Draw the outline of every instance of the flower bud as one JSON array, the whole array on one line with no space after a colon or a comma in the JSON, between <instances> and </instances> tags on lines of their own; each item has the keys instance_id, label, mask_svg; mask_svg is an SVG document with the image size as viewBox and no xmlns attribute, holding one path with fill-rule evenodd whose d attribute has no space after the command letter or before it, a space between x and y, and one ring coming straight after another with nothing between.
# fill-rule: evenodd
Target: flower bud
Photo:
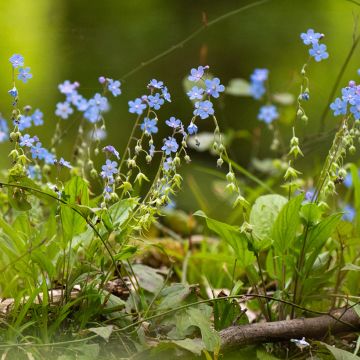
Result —
<instances>
[{"instance_id":1,"label":"flower bud","mask_svg":"<svg viewBox=\"0 0 360 360\"><path fill-rule=\"evenodd\" d=\"M356 147L353 145L352 144L349 148L349 152L352 156L353 155L356 153Z\"/></svg>"},{"instance_id":2,"label":"flower bud","mask_svg":"<svg viewBox=\"0 0 360 360\"><path fill-rule=\"evenodd\" d=\"M224 162L222 158L219 158L217 161L217 166L220 167L222 166L223 162Z\"/></svg>"},{"instance_id":3,"label":"flower bud","mask_svg":"<svg viewBox=\"0 0 360 360\"><path fill-rule=\"evenodd\" d=\"M233 182L235 179L234 173L231 171L230 170L226 176L227 181L229 182Z\"/></svg>"}]
</instances>

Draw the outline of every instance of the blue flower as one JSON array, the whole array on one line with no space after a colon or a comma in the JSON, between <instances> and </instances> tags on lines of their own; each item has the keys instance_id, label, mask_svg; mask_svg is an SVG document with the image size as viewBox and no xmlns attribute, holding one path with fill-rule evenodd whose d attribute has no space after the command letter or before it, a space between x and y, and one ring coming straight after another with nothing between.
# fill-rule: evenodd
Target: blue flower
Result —
<instances>
[{"instance_id":1,"label":"blue flower","mask_svg":"<svg viewBox=\"0 0 360 360\"><path fill-rule=\"evenodd\" d=\"M305 200L304 198L305 202L304 200L305 204L306 202L310 202L312 200L315 193L315 189L313 188L310 189L305 192Z\"/></svg>"},{"instance_id":2,"label":"blue flower","mask_svg":"<svg viewBox=\"0 0 360 360\"><path fill-rule=\"evenodd\" d=\"M93 107L97 107L101 112L107 111L109 108L109 106L107 98L102 96L98 93L96 93L93 98L89 100L88 105Z\"/></svg>"},{"instance_id":3,"label":"blue flower","mask_svg":"<svg viewBox=\"0 0 360 360\"><path fill-rule=\"evenodd\" d=\"M121 90L120 88L121 84L120 81L116 80L115 82L113 79L108 79L108 86L107 84L108 89L113 95L115 97L121 94Z\"/></svg>"},{"instance_id":4,"label":"blue flower","mask_svg":"<svg viewBox=\"0 0 360 360\"><path fill-rule=\"evenodd\" d=\"M166 86L164 86L162 90L162 95L165 100L169 102L171 102L171 96Z\"/></svg>"},{"instance_id":5,"label":"blue flower","mask_svg":"<svg viewBox=\"0 0 360 360\"><path fill-rule=\"evenodd\" d=\"M356 101L354 105L350 107L350 112L353 114L355 119L359 120L360 118L360 98L359 96L356 100Z\"/></svg>"},{"instance_id":6,"label":"blue flower","mask_svg":"<svg viewBox=\"0 0 360 360\"><path fill-rule=\"evenodd\" d=\"M313 29L308 29L306 33L301 33L300 37L305 45L317 44L319 41L323 36L321 33L315 33Z\"/></svg>"},{"instance_id":7,"label":"blue flower","mask_svg":"<svg viewBox=\"0 0 360 360\"><path fill-rule=\"evenodd\" d=\"M265 94L266 90L266 89L263 83L258 82L254 82L250 84L250 92L254 99L258 100L259 99Z\"/></svg>"},{"instance_id":8,"label":"blue flower","mask_svg":"<svg viewBox=\"0 0 360 360\"><path fill-rule=\"evenodd\" d=\"M15 54L11 56L9 60L13 67L16 68L24 65L24 57L22 55L18 54Z\"/></svg>"},{"instance_id":9,"label":"blue flower","mask_svg":"<svg viewBox=\"0 0 360 360\"><path fill-rule=\"evenodd\" d=\"M170 157L169 157L164 161L163 166L164 170L167 171L172 170L174 167L173 159Z\"/></svg>"},{"instance_id":10,"label":"blue flower","mask_svg":"<svg viewBox=\"0 0 360 360\"><path fill-rule=\"evenodd\" d=\"M32 138L29 134L25 134L25 135L20 137L20 140L19 145L22 146L30 147L31 148L35 142L37 142L39 139L35 136Z\"/></svg>"},{"instance_id":11,"label":"blue flower","mask_svg":"<svg viewBox=\"0 0 360 360\"><path fill-rule=\"evenodd\" d=\"M84 113L84 118L88 120L91 123L95 123L99 121L101 117L101 113L99 108L96 106L91 106L87 108L87 109Z\"/></svg>"},{"instance_id":12,"label":"blue flower","mask_svg":"<svg viewBox=\"0 0 360 360\"><path fill-rule=\"evenodd\" d=\"M261 69L257 68L257 70L256 68L252 74L251 73L250 80L253 82L265 82L268 78L269 70L267 69Z\"/></svg>"},{"instance_id":13,"label":"blue flower","mask_svg":"<svg viewBox=\"0 0 360 360\"><path fill-rule=\"evenodd\" d=\"M173 152L176 153L176 150L177 152L179 146L176 141L176 139L172 137L168 137L167 139L164 139L164 144L162 148L161 149L166 153L164 154L169 155Z\"/></svg>"},{"instance_id":14,"label":"blue flower","mask_svg":"<svg viewBox=\"0 0 360 360\"><path fill-rule=\"evenodd\" d=\"M199 81L203 76L204 75L204 71L210 67L207 66L199 66L196 70L196 68L191 69L190 73L192 74L188 77L188 80L195 82Z\"/></svg>"},{"instance_id":15,"label":"blue flower","mask_svg":"<svg viewBox=\"0 0 360 360\"><path fill-rule=\"evenodd\" d=\"M267 69L255 69L253 73L250 76L250 92L255 99L259 99L265 94L266 90L264 83L268 78L269 70Z\"/></svg>"},{"instance_id":16,"label":"blue flower","mask_svg":"<svg viewBox=\"0 0 360 360\"><path fill-rule=\"evenodd\" d=\"M24 83L28 83L26 82L34 76L30 73L30 67L25 67L27 68L20 68L19 70L18 79L22 81Z\"/></svg>"},{"instance_id":17,"label":"blue flower","mask_svg":"<svg viewBox=\"0 0 360 360\"><path fill-rule=\"evenodd\" d=\"M152 158L154 155L155 151L155 147L152 143L149 147L149 154Z\"/></svg>"},{"instance_id":18,"label":"blue flower","mask_svg":"<svg viewBox=\"0 0 360 360\"><path fill-rule=\"evenodd\" d=\"M43 113L38 109L37 108L31 116L31 118L35 126L38 126L43 125L44 121L43 120Z\"/></svg>"},{"instance_id":19,"label":"blue flower","mask_svg":"<svg viewBox=\"0 0 360 360\"><path fill-rule=\"evenodd\" d=\"M16 87L14 86L13 88L8 91L8 92L10 95L11 96L15 98L18 96L18 91Z\"/></svg>"},{"instance_id":20,"label":"blue flower","mask_svg":"<svg viewBox=\"0 0 360 360\"><path fill-rule=\"evenodd\" d=\"M54 160L54 164L57 164L62 167L66 167L70 169L72 168L72 167L69 161L65 161L62 156L59 161Z\"/></svg>"},{"instance_id":21,"label":"blue flower","mask_svg":"<svg viewBox=\"0 0 360 360\"><path fill-rule=\"evenodd\" d=\"M155 79L153 79L149 82L148 87L149 88L151 88L162 89L164 85L162 81L158 81Z\"/></svg>"},{"instance_id":22,"label":"blue flower","mask_svg":"<svg viewBox=\"0 0 360 360\"><path fill-rule=\"evenodd\" d=\"M195 103L195 109L193 113L196 116L200 116L201 119L205 119L214 114L213 104L208 100L204 101Z\"/></svg>"},{"instance_id":23,"label":"blue flower","mask_svg":"<svg viewBox=\"0 0 360 360\"><path fill-rule=\"evenodd\" d=\"M176 129L180 127L181 127L182 123L179 119L177 119L174 117L170 117L170 119L166 120L165 123L170 127Z\"/></svg>"},{"instance_id":24,"label":"blue flower","mask_svg":"<svg viewBox=\"0 0 360 360\"><path fill-rule=\"evenodd\" d=\"M117 174L118 172L117 166L118 166L117 162L107 159L105 165L102 166L102 170L101 175L103 178L112 178L114 174Z\"/></svg>"},{"instance_id":25,"label":"blue flower","mask_svg":"<svg viewBox=\"0 0 360 360\"><path fill-rule=\"evenodd\" d=\"M305 92L301 94L301 99L305 101L308 101L310 98L310 94L307 92Z\"/></svg>"},{"instance_id":26,"label":"blue flower","mask_svg":"<svg viewBox=\"0 0 360 360\"><path fill-rule=\"evenodd\" d=\"M42 143L41 142L37 142L34 147L33 145L31 148L31 150L32 158L35 159L44 159L44 158L46 154L47 150L42 147Z\"/></svg>"},{"instance_id":27,"label":"blue flower","mask_svg":"<svg viewBox=\"0 0 360 360\"><path fill-rule=\"evenodd\" d=\"M8 140L9 134L9 132L7 122L6 120L0 117L0 143L4 142L4 141Z\"/></svg>"},{"instance_id":28,"label":"blue flower","mask_svg":"<svg viewBox=\"0 0 360 360\"><path fill-rule=\"evenodd\" d=\"M346 221L352 222L354 219L356 215L356 211L355 210L352 206L348 205L347 204L344 208L344 213L342 218L345 222Z\"/></svg>"},{"instance_id":29,"label":"blue flower","mask_svg":"<svg viewBox=\"0 0 360 360\"><path fill-rule=\"evenodd\" d=\"M314 43L313 46L309 51L310 56L314 57L316 62L320 62L321 60L326 59L329 57L329 54L326 52L327 48L325 44L322 44Z\"/></svg>"},{"instance_id":30,"label":"blue flower","mask_svg":"<svg viewBox=\"0 0 360 360\"><path fill-rule=\"evenodd\" d=\"M154 110L159 110L160 108L164 103L164 99L160 97L160 95L161 94L157 93L153 96L154 95L149 95L147 99L150 107L156 109Z\"/></svg>"},{"instance_id":31,"label":"blue flower","mask_svg":"<svg viewBox=\"0 0 360 360\"><path fill-rule=\"evenodd\" d=\"M131 113L135 113L139 115L141 115L146 108L146 104L144 104L140 98L136 98L134 101L130 101L128 102L129 108L129 112Z\"/></svg>"},{"instance_id":32,"label":"blue flower","mask_svg":"<svg viewBox=\"0 0 360 360\"><path fill-rule=\"evenodd\" d=\"M150 135L150 134L154 134L158 132L157 121L156 119L152 119L145 117L142 124L141 125L141 130Z\"/></svg>"},{"instance_id":33,"label":"blue flower","mask_svg":"<svg viewBox=\"0 0 360 360\"><path fill-rule=\"evenodd\" d=\"M80 96L76 96L72 101L73 105L77 108L77 110L82 112L87 110L89 106L89 104L88 102L83 96L79 95Z\"/></svg>"},{"instance_id":34,"label":"blue flower","mask_svg":"<svg viewBox=\"0 0 360 360\"><path fill-rule=\"evenodd\" d=\"M194 86L187 94L191 100L197 99L202 100L204 92L204 89L200 88L196 86Z\"/></svg>"},{"instance_id":35,"label":"blue flower","mask_svg":"<svg viewBox=\"0 0 360 360\"><path fill-rule=\"evenodd\" d=\"M34 180L41 180L42 176L41 175L41 171L39 167L35 165L30 165L27 170L28 177Z\"/></svg>"},{"instance_id":36,"label":"blue flower","mask_svg":"<svg viewBox=\"0 0 360 360\"><path fill-rule=\"evenodd\" d=\"M18 127L20 131L24 131L23 130L31 127L32 125L32 120L30 116L27 116L21 115L17 122Z\"/></svg>"},{"instance_id":37,"label":"blue flower","mask_svg":"<svg viewBox=\"0 0 360 360\"><path fill-rule=\"evenodd\" d=\"M352 179L352 175L351 173L347 173L347 174L343 182L344 186L348 188L352 186L353 183Z\"/></svg>"},{"instance_id":38,"label":"blue flower","mask_svg":"<svg viewBox=\"0 0 360 360\"><path fill-rule=\"evenodd\" d=\"M58 88L61 93L67 95L72 94L76 89L79 85L79 83L77 82L71 83L68 79L61 84L58 85Z\"/></svg>"},{"instance_id":39,"label":"blue flower","mask_svg":"<svg viewBox=\"0 0 360 360\"><path fill-rule=\"evenodd\" d=\"M224 85L220 84L220 79L218 78L214 78L211 80L209 79L205 80L206 92L207 94L213 96L211 97L217 98L219 97L219 93L224 91L225 89Z\"/></svg>"},{"instance_id":40,"label":"blue flower","mask_svg":"<svg viewBox=\"0 0 360 360\"><path fill-rule=\"evenodd\" d=\"M120 159L119 153L115 148L115 147L111 145L109 145L105 146L102 150L103 152L107 152L114 155L117 159Z\"/></svg>"},{"instance_id":41,"label":"blue flower","mask_svg":"<svg viewBox=\"0 0 360 360\"><path fill-rule=\"evenodd\" d=\"M63 119L66 119L74 112L73 109L68 102L59 102L58 104L57 102L55 114Z\"/></svg>"},{"instance_id":42,"label":"blue flower","mask_svg":"<svg viewBox=\"0 0 360 360\"><path fill-rule=\"evenodd\" d=\"M42 154L44 161L46 164L53 165L56 159L54 154L50 152L46 149L44 147Z\"/></svg>"},{"instance_id":43,"label":"blue flower","mask_svg":"<svg viewBox=\"0 0 360 360\"><path fill-rule=\"evenodd\" d=\"M336 98L334 102L330 104L330 108L334 111L334 116L343 115L345 115L347 111L347 102L344 100L339 99L341 98Z\"/></svg>"},{"instance_id":44,"label":"blue flower","mask_svg":"<svg viewBox=\"0 0 360 360\"><path fill-rule=\"evenodd\" d=\"M356 88L352 87L346 87L342 89L342 99L352 105L355 105L356 98L358 97Z\"/></svg>"},{"instance_id":45,"label":"blue flower","mask_svg":"<svg viewBox=\"0 0 360 360\"><path fill-rule=\"evenodd\" d=\"M268 124L272 123L271 122L279 117L279 115L277 111L277 108L273 105L266 105L261 107L258 115L258 119Z\"/></svg>"},{"instance_id":46,"label":"blue flower","mask_svg":"<svg viewBox=\"0 0 360 360\"><path fill-rule=\"evenodd\" d=\"M198 131L198 127L192 122L187 128L188 133L191 135L196 134Z\"/></svg>"}]
</instances>

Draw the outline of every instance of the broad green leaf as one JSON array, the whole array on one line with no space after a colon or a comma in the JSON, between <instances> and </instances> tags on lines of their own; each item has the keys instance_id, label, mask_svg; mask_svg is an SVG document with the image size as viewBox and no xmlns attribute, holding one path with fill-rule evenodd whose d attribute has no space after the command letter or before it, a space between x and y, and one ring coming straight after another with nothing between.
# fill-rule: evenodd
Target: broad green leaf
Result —
<instances>
[{"instance_id":1,"label":"broad green leaf","mask_svg":"<svg viewBox=\"0 0 360 360\"><path fill-rule=\"evenodd\" d=\"M110 206L109 211L108 209L111 222L113 228L120 227L121 227L123 223L127 220L132 211L136 206L138 202L136 198L128 198L130 199L125 199L121 200Z\"/></svg>"},{"instance_id":2,"label":"broad green leaf","mask_svg":"<svg viewBox=\"0 0 360 360\"><path fill-rule=\"evenodd\" d=\"M191 292L191 290L189 286L185 284L179 284L181 283L177 284L174 284L170 286L165 288L161 291L160 296L162 299L159 304L157 308L159 310L166 310L174 308L180 305L188 296Z\"/></svg>"},{"instance_id":3,"label":"broad green leaf","mask_svg":"<svg viewBox=\"0 0 360 360\"><path fill-rule=\"evenodd\" d=\"M82 344L84 345L76 346L75 348L75 346L71 348L72 352L76 353L77 352L81 353L83 355L76 355L76 359L79 360L97 360L100 352L100 345L98 344Z\"/></svg>"},{"instance_id":4,"label":"broad green leaf","mask_svg":"<svg viewBox=\"0 0 360 360\"><path fill-rule=\"evenodd\" d=\"M326 241L331 235L340 221L343 214L334 214L329 216L323 220L318 224L314 226L309 230L308 237L306 245L306 252L310 251L314 249L320 249Z\"/></svg>"},{"instance_id":5,"label":"broad green leaf","mask_svg":"<svg viewBox=\"0 0 360 360\"><path fill-rule=\"evenodd\" d=\"M185 338L187 339L179 340L172 340L171 342L182 348L195 354L196 355L200 356L202 351L206 348L205 347L204 342L200 339L196 339Z\"/></svg>"},{"instance_id":6,"label":"broad green leaf","mask_svg":"<svg viewBox=\"0 0 360 360\"><path fill-rule=\"evenodd\" d=\"M311 253L306 259L303 270L304 274L308 274L312 268L322 248L325 244L334 231L336 227L341 220L342 214L333 214L324 219L320 223L313 227L309 230L305 248L305 253Z\"/></svg>"},{"instance_id":7,"label":"broad green leaf","mask_svg":"<svg viewBox=\"0 0 360 360\"><path fill-rule=\"evenodd\" d=\"M161 290L162 286L163 288L164 280L162 276L158 274L156 270L148 266L140 264L135 264L132 268L134 272L140 287L152 293L157 293Z\"/></svg>"},{"instance_id":8,"label":"broad green leaf","mask_svg":"<svg viewBox=\"0 0 360 360\"><path fill-rule=\"evenodd\" d=\"M303 195L299 195L292 199L283 206L281 210L276 219L272 229L272 236L274 248L281 254L285 254L288 248L292 247L300 222L299 211L304 197Z\"/></svg>"},{"instance_id":9,"label":"broad green leaf","mask_svg":"<svg viewBox=\"0 0 360 360\"><path fill-rule=\"evenodd\" d=\"M103 338L107 343L113 331L113 325L109 325L107 326L92 328L87 329Z\"/></svg>"},{"instance_id":10,"label":"broad green leaf","mask_svg":"<svg viewBox=\"0 0 360 360\"><path fill-rule=\"evenodd\" d=\"M304 220L306 224L312 225L316 225L320 220L322 215L322 211L318 205L310 202L310 203L305 204L301 207L300 211L300 215Z\"/></svg>"},{"instance_id":11,"label":"broad green leaf","mask_svg":"<svg viewBox=\"0 0 360 360\"><path fill-rule=\"evenodd\" d=\"M220 337L218 333L213 329L210 318L203 313L199 308L190 308L186 310L189 317L190 324L199 328L201 332L202 339L204 343L207 350L212 351L217 351L220 347Z\"/></svg>"},{"instance_id":12,"label":"broad green leaf","mask_svg":"<svg viewBox=\"0 0 360 360\"><path fill-rule=\"evenodd\" d=\"M271 244L272 238L272 228L277 217L279 213L283 206L287 203L287 199L285 197L275 194L273 194L260 196L252 207L250 214L250 223L253 227L253 236L254 240L260 244L255 244L258 249L256 250L260 250L264 249ZM262 247L261 242L265 242Z\"/></svg>"},{"instance_id":13,"label":"broad green leaf","mask_svg":"<svg viewBox=\"0 0 360 360\"><path fill-rule=\"evenodd\" d=\"M89 198L88 185L82 178L78 176L74 176L70 181L65 184L64 193L64 199L69 205L73 205L77 206L82 205L88 206L89 202ZM68 241L72 239L76 235L84 231L86 225L86 221L83 216L77 213L67 205L61 205L61 214L62 224L65 240Z\"/></svg>"},{"instance_id":14,"label":"broad green leaf","mask_svg":"<svg viewBox=\"0 0 360 360\"><path fill-rule=\"evenodd\" d=\"M239 229L235 227L207 217L202 211L198 211L193 215L198 216L205 218L208 228L216 233L233 248L235 255L239 262L239 266L245 267L249 265L254 263L255 257L253 253L248 250L248 240L247 236L243 233L241 233Z\"/></svg>"},{"instance_id":15,"label":"broad green leaf","mask_svg":"<svg viewBox=\"0 0 360 360\"><path fill-rule=\"evenodd\" d=\"M235 78L230 80L228 85L226 88L225 93L230 95L237 96L251 96L250 85L248 81L244 79L240 78Z\"/></svg>"}]
</instances>

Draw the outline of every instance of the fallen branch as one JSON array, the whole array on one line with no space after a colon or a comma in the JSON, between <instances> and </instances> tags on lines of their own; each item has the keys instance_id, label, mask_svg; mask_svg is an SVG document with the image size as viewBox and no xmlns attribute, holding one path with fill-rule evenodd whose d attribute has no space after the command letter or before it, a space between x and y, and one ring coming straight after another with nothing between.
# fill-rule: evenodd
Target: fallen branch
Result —
<instances>
[{"instance_id":1,"label":"fallen branch","mask_svg":"<svg viewBox=\"0 0 360 360\"><path fill-rule=\"evenodd\" d=\"M301 318L297 319L245 325L237 326L232 326L220 332L222 347L223 350L227 350L241 346L254 344L278 342L293 339L300 339L304 337L308 339L318 339L323 338L330 334L336 334L356 331L360 330L360 318L352 308L346 309L339 309L329 314L311 318Z\"/></svg>"}]
</instances>

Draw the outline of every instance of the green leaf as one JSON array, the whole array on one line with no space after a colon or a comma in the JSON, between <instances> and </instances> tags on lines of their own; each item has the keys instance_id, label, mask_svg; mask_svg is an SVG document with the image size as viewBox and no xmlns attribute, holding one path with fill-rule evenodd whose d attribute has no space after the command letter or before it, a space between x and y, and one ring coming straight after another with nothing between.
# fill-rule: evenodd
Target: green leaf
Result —
<instances>
[{"instance_id":1,"label":"green leaf","mask_svg":"<svg viewBox=\"0 0 360 360\"><path fill-rule=\"evenodd\" d=\"M217 351L220 347L220 337L218 333L213 329L210 318L203 313L199 308L190 308L186 310L189 317L189 322L190 320L191 325L198 327L200 330L203 341L207 350L212 351Z\"/></svg>"},{"instance_id":2,"label":"green leaf","mask_svg":"<svg viewBox=\"0 0 360 360\"><path fill-rule=\"evenodd\" d=\"M304 219L307 224L312 225L316 225L320 220L322 213L322 211L317 204L313 203L307 203L302 206L300 212L300 216Z\"/></svg>"},{"instance_id":3,"label":"green leaf","mask_svg":"<svg viewBox=\"0 0 360 360\"><path fill-rule=\"evenodd\" d=\"M248 81L244 79L240 78L235 78L230 80L228 85L226 88L225 93L229 95L238 96L251 96L250 85Z\"/></svg>"},{"instance_id":4,"label":"green leaf","mask_svg":"<svg viewBox=\"0 0 360 360\"><path fill-rule=\"evenodd\" d=\"M277 217L272 230L272 236L274 248L281 254L285 254L288 248L291 247L295 239L296 233L300 223L299 211L304 197L303 195L299 195L291 200L283 206L280 212Z\"/></svg>"},{"instance_id":5,"label":"green leaf","mask_svg":"<svg viewBox=\"0 0 360 360\"><path fill-rule=\"evenodd\" d=\"M162 276L158 274L156 270L148 266L140 264L136 264L132 267L140 287L152 293L156 293L160 291L163 286L164 282L164 280Z\"/></svg>"},{"instance_id":6,"label":"green leaf","mask_svg":"<svg viewBox=\"0 0 360 360\"><path fill-rule=\"evenodd\" d=\"M360 266L354 265L356 264L348 263L340 270L345 271L360 271Z\"/></svg>"},{"instance_id":7,"label":"green leaf","mask_svg":"<svg viewBox=\"0 0 360 360\"><path fill-rule=\"evenodd\" d=\"M246 235L240 232L240 229L222 222L209 218L201 211L198 211L193 215L198 216L205 218L208 228L216 233L233 248L235 255L239 262L239 266L245 267L249 265L254 263L255 259L254 253L248 250L248 239Z\"/></svg>"},{"instance_id":8,"label":"green leaf","mask_svg":"<svg viewBox=\"0 0 360 360\"><path fill-rule=\"evenodd\" d=\"M191 292L191 290L189 286L184 284L174 284L170 286L165 288L161 291L160 295L162 298L157 308L159 310L166 310L174 308L180 305L188 296Z\"/></svg>"},{"instance_id":9,"label":"green leaf","mask_svg":"<svg viewBox=\"0 0 360 360\"><path fill-rule=\"evenodd\" d=\"M130 199L125 199L121 200L110 206L108 212L111 220L112 228L121 227L123 224L128 218L132 211L136 206L138 202L136 198L128 198Z\"/></svg>"},{"instance_id":10,"label":"green leaf","mask_svg":"<svg viewBox=\"0 0 360 360\"><path fill-rule=\"evenodd\" d=\"M87 329L103 338L107 343L113 331L113 325L108 325L108 326L92 328Z\"/></svg>"},{"instance_id":11,"label":"green leaf","mask_svg":"<svg viewBox=\"0 0 360 360\"><path fill-rule=\"evenodd\" d=\"M253 227L253 237L255 242L254 246L259 251L264 249L270 245L272 241L272 228L277 217L279 213L283 206L287 203L287 199L285 197L275 194L261 196L257 199L252 207L250 214L250 223Z\"/></svg>"},{"instance_id":12,"label":"green leaf","mask_svg":"<svg viewBox=\"0 0 360 360\"><path fill-rule=\"evenodd\" d=\"M360 357L357 356L351 353L346 351L327 344L322 342L320 342L323 346L327 348L328 350L333 356L335 360L353 360L360 359Z\"/></svg>"},{"instance_id":13,"label":"green leaf","mask_svg":"<svg viewBox=\"0 0 360 360\"><path fill-rule=\"evenodd\" d=\"M78 206L83 205L88 206L89 202L89 198L88 185L82 178L78 176L73 176L70 181L65 184L64 192L63 195L67 203L78 208ZM61 214L62 224L64 235L65 240L67 241L71 240L74 236L79 234L85 230L86 222L83 216L74 211L71 207L65 205L61 205Z\"/></svg>"},{"instance_id":14,"label":"green leaf","mask_svg":"<svg viewBox=\"0 0 360 360\"><path fill-rule=\"evenodd\" d=\"M201 355L201 353L205 348L204 342L200 339L196 339L185 338L187 339L179 340L173 340L170 342L178 346L199 356Z\"/></svg>"},{"instance_id":15,"label":"green leaf","mask_svg":"<svg viewBox=\"0 0 360 360\"><path fill-rule=\"evenodd\" d=\"M138 248L137 246L125 245L121 251L117 254L114 256L114 260L118 261L122 261L127 259L131 257L131 256L135 254Z\"/></svg>"}]
</instances>

